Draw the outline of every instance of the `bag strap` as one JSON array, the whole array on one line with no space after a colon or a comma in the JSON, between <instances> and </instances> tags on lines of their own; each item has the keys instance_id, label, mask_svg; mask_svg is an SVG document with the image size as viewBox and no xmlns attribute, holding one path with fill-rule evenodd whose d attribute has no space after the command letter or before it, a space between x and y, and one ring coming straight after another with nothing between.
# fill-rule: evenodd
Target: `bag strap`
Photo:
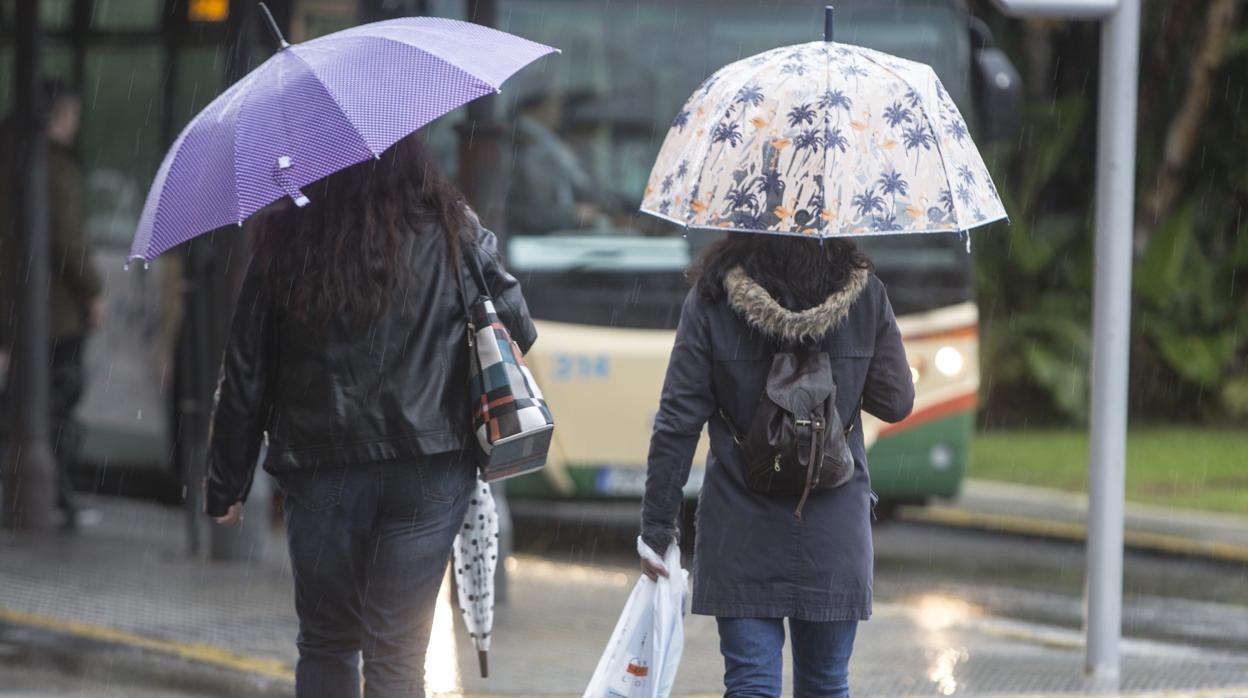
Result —
<instances>
[{"instance_id":1,"label":"bag strap","mask_svg":"<svg viewBox=\"0 0 1248 698\"><path fill-rule=\"evenodd\" d=\"M468 298L468 292L465 282L460 261L469 268L469 272L479 290L479 298L483 297L489 300L493 300L476 255L477 245L475 240L461 239L459 260L455 263L455 278L458 286L461 303L468 329L468 347L473 348L476 328L471 310L472 306Z\"/></svg>"}]
</instances>

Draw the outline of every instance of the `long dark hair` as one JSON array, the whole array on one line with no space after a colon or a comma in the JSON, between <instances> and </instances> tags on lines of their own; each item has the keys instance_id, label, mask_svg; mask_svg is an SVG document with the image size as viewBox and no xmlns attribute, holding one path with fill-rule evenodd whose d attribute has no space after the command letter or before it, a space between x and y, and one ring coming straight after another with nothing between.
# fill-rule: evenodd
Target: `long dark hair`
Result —
<instances>
[{"instance_id":1,"label":"long dark hair","mask_svg":"<svg viewBox=\"0 0 1248 698\"><path fill-rule=\"evenodd\" d=\"M312 326L324 326L338 316L362 326L380 317L387 310L392 290L403 278L399 249L405 235L418 233L417 221L435 220L445 236L449 260L458 259L460 238L471 235L465 199L460 191L440 174L418 133L401 140L378 157L329 175L304 189L312 203L299 209L288 202L263 220L256 238L256 253L275 303L290 316Z\"/></svg>"},{"instance_id":2,"label":"long dark hair","mask_svg":"<svg viewBox=\"0 0 1248 698\"><path fill-rule=\"evenodd\" d=\"M690 272L699 294L710 302L724 297L723 281L726 273L740 265L747 275L766 290L772 297L791 310L800 311L823 303L828 296L844 287L855 269L873 270L873 264L852 240L841 238L821 240L794 236L731 233L705 249Z\"/></svg>"}]
</instances>

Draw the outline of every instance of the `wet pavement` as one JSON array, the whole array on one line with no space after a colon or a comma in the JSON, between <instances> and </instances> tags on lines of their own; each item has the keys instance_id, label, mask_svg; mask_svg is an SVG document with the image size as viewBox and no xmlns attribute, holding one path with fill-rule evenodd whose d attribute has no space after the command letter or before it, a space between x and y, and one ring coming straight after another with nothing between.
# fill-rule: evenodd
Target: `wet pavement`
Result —
<instances>
[{"instance_id":1,"label":"wet pavement","mask_svg":"<svg viewBox=\"0 0 1248 698\"><path fill-rule=\"evenodd\" d=\"M1113 688L1088 682L1082 673L1081 600L1083 550L1073 543L896 520L876 527L876 605L874 618L861 626L850 675L855 695L981 695L1067 693ZM0 642L12 642L13 629L36 625L50 632L131 646L145 655L248 676L257 695L289 695L295 621L282 539L276 530L265 551L250 562L211 563L186 557L181 511L127 500L100 499L104 522L75 536L55 535L0 540L0 626L8 626ZM475 654L445 596L429 659L431 686L445 693L476 695L580 695L636 577L630 530L589 521L555 523L524 520L515 531L521 549L508 563L510 604L498 610L490 680L477 678ZM1129 554L1126 567L1122 692L1207 689L1206 695L1248 695L1248 565L1147 554ZM693 616L686 621L687 650L676 685L678 695L712 695L721 691L721 668L713 619ZM108 693L75 693L83 684L67 678L59 692L32 693L3 679L14 663L3 659L0 670L0 695L112 695ZM95 680L110 687L108 675L95 672ZM183 695L135 692L124 695Z\"/></svg>"}]
</instances>

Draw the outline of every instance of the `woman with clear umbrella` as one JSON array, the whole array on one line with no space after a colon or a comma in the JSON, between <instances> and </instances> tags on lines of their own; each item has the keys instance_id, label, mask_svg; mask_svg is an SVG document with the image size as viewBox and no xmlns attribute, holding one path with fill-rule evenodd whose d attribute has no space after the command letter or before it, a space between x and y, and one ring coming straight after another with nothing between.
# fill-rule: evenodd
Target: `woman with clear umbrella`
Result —
<instances>
[{"instance_id":1,"label":"woman with clear umbrella","mask_svg":"<svg viewBox=\"0 0 1248 698\"><path fill-rule=\"evenodd\" d=\"M795 697L848 696L848 667L858 623L871 617L873 588L870 519L874 502L860 411L892 423L910 415L915 391L900 332L884 285L849 236L909 233L952 233L1004 217L1004 211L960 115L930 67L832 40L830 7L824 41L779 48L726 66L706 80L677 114L651 173L642 210L686 227L726 231L728 236L708 248L693 269L694 286L684 303L651 441L640 537L661 556L675 538L683 489L702 430L709 425L710 453L697 511L691 611L717 617L728 696L780 696L786 619L791 640ZM643 557L642 570L653 578L668 571Z\"/></svg>"}]
</instances>

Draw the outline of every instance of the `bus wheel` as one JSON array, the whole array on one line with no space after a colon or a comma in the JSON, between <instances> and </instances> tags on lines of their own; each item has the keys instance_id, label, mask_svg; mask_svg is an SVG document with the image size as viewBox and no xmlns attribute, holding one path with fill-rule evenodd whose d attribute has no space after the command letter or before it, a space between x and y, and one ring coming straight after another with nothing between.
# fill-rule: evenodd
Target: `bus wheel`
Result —
<instances>
[{"instance_id":1,"label":"bus wheel","mask_svg":"<svg viewBox=\"0 0 1248 698\"><path fill-rule=\"evenodd\" d=\"M874 507L872 513L872 522L875 524L884 524L896 520L898 517L900 505L894 502L879 501Z\"/></svg>"}]
</instances>

